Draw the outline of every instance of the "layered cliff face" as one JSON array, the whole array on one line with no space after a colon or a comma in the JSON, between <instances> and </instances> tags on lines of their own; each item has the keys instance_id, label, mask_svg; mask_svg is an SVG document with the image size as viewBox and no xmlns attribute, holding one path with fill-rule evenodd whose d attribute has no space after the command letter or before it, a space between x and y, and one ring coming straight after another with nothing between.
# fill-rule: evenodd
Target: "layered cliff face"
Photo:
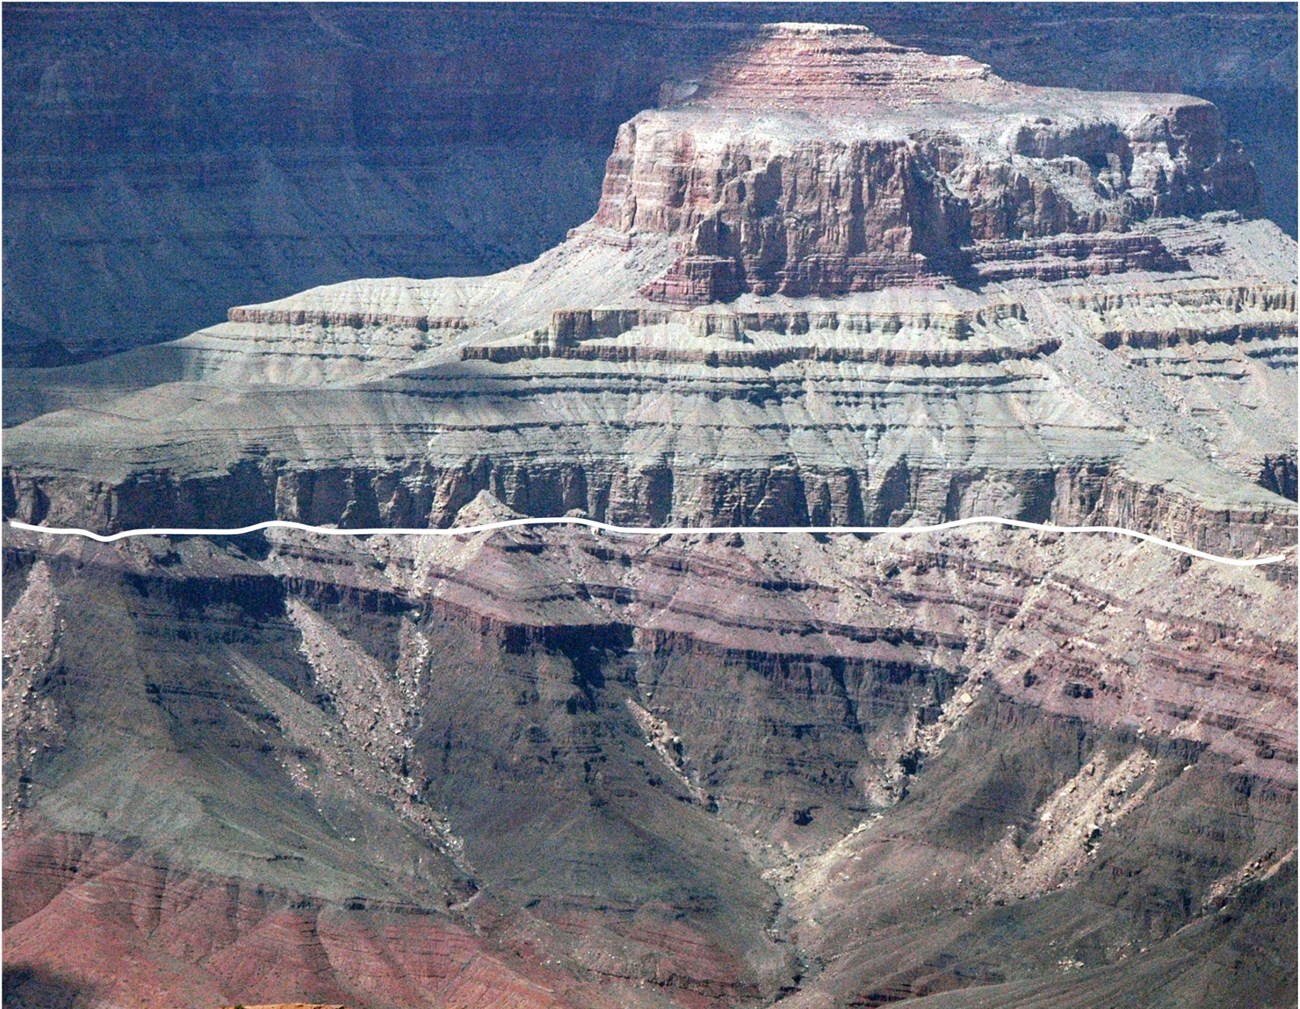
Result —
<instances>
[{"instance_id":1,"label":"layered cliff face","mask_svg":"<svg viewBox=\"0 0 1300 1009\"><path fill-rule=\"evenodd\" d=\"M1228 553L1274 550L1293 539L1295 329L1293 246L1270 225L1224 218L1146 223L1141 232L1188 264L1170 275L1135 270L1047 286L1025 277L972 290L907 288L830 299L744 296L730 303L690 309L665 307L638 292L670 268L677 250L668 236L632 236L623 247L594 225L533 265L479 281L358 282L232 312L232 321L169 346L78 369L81 384L8 391L32 407L76 403L12 429L6 441L5 508L22 520L109 530L148 525L220 527L277 517L358 527L447 525L482 490L525 515L561 515L576 508L597 519L632 525L900 524L986 514L1062 523L1120 524Z\"/></svg>"},{"instance_id":2,"label":"layered cliff face","mask_svg":"<svg viewBox=\"0 0 1300 1009\"><path fill-rule=\"evenodd\" d=\"M1293 538L1294 510L1283 495L1294 483L1294 245L1273 226L1227 211L1187 216L1227 202L1249 210L1255 185L1249 162L1225 142L1213 106L1178 96L1090 94L1009 84L975 62L891 45L864 28L774 24L715 68L673 107L639 115L620 131L597 216L536 262L489 279L352 282L229 312L229 321L164 347L7 386L11 420L74 404L82 413L51 412L11 432L6 452L5 509L26 520L116 529L136 525L232 525L274 516L348 525L446 525L481 490L526 514L584 513L621 524L894 524L990 513L1035 520L1131 525L1213 548L1266 551Z\"/></svg>"},{"instance_id":3,"label":"layered cliff face","mask_svg":"<svg viewBox=\"0 0 1300 1009\"><path fill-rule=\"evenodd\" d=\"M926 996L936 1005L1090 1005L1099 984L1133 1005L1210 1006L1230 997L1282 1004L1293 981L1295 764L1295 583L1288 570L1235 570L1131 544L990 530L915 540L765 536L634 539L538 529L431 542L384 536L348 543L281 533L262 543L179 540L104 546L7 533L6 953L14 999L68 987L71 1005L304 998L376 1006L638 1006L875 1005ZM467 519L504 514L482 496Z\"/></svg>"},{"instance_id":4,"label":"layered cliff face","mask_svg":"<svg viewBox=\"0 0 1300 1009\"><path fill-rule=\"evenodd\" d=\"M1173 270L1181 264L1157 241L1122 237L1147 218L1258 206L1258 185L1240 145L1228 145L1213 105L1176 96L1091 97L1009 84L972 59L934 56L888 43L864 28L774 25L699 81L668 89L669 108L641 114L620 129L595 221L610 228L682 236L685 254L645 292L655 300L695 303L729 300L740 293L834 296L913 282L968 281L997 270L989 263L1025 257L1019 241L1076 235L1073 275L1114 271L1106 253L1121 248L1131 257L1120 269Z\"/></svg>"},{"instance_id":5,"label":"layered cliff face","mask_svg":"<svg viewBox=\"0 0 1300 1009\"><path fill-rule=\"evenodd\" d=\"M598 201L601 169L618 124L654 102L662 80L700 75L711 58L754 33L761 21L825 17L799 4L542 7L335 8L112 8L20 3L9 7L4 41L5 366L51 365L178 337L223 317L226 308L356 276L472 274L501 269L541 253L592 212ZM872 3L839 7L838 20L869 20L884 37L935 52L972 54L1005 78L1045 85L1192 93L1218 103L1262 172L1266 213L1292 235L1295 228L1295 12L1284 5L1083 8Z\"/></svg>"},{"instance_id":6,"label":"layered cliff face","mask_svg":"<svg viewBox=\"0 0 1300 1009\"><path fill-rule=\"evenodd\" d=\"M5 516L104 531L163 525L225 528L275 517L353 528L451 526L570 512L630 526L743 526L729 535L624 536L571 528L514 529L449 538L266 536L144 538L105 545L5 529L6 1002L81 1007L310 1000L372 1007L876 1007L908 999L933 1007L1143 1005L1285 1004L1295 985L1295 242L1251 212L1254 178L1205 103L1176 96L1102 95L1012 85L973 61L895 46L855 26L774 24L619 134L598 216L530 265L482 278L358 280L246 307L185 339L6 385ZM1232 568L1119 538L994 529L889 537L762 532L769 525L907 525L972 515L1122 526L1237 557L1284 552L1283 563Z\"/></svg>"}]
</instances>

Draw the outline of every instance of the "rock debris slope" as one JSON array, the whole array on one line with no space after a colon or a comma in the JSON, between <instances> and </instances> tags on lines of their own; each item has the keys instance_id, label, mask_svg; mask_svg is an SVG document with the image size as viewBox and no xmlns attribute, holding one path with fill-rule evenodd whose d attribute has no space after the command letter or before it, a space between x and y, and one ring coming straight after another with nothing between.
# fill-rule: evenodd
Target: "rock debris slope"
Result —
<instances>
[{"instance_id":1,"label":"rock debris slope","mask_svg":"<svg viewBox=\"0 0 1300 1009\"><path fill-rule=\"evenodd\" d=\"M1285 550L1286 564L1234 570L1128 541L989 529L909 539L746 533L627 539L575 529L515 530L450 539L289 535L86 543L6 530L6 943L14 1005L311 1001L386 1007L938 1006L1275 1005L1293 1004L1295 977L1295 243L1255 215L1255 175L1206 102L1175 95L1094 94L1009 84L975 61L895 46L856 26L776 24L620 130L596 216L536 262L484 279L360 280L230 311L229 321L176 342L81 366L19 398L29 418L5 439L5 515L106 531L144 525L231 526L272 517L349 526L442 526L573 512L636 525L897 524L980 514L1126 526L1236 556Z\"/></svg>"}]
</instances>

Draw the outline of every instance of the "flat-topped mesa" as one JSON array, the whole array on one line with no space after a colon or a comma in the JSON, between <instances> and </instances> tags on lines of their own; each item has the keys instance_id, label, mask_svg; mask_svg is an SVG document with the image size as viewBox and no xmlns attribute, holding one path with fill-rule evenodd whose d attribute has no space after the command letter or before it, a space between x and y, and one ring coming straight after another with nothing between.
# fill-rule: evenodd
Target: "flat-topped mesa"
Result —
<instances>
[{"instance_id":1,"label":"flat-topped mesa","mask_svg":"<svg viewBox=\"0 0 1300 1009\"><path fill-rule=\"evenodd\" d=\"M1253 210L1259 196L1254 171L1238 144L1226 142L1215 106L1187 96L1089 93L1008 83L974 60L895 46L859 26L776 24L714 65L702 79L664 88L664 108L641 113L619 130L594 225L627 233L660 233L679 238L682 256L642 292L652 300L689 305L728 300L742 293L833 296L900 285L970 284L1026 276L1054 279L1131 269L1177 270L1186 264L1122 234L1150 216L1196 215L1213 209ZM1008 244L1070 235L1070 262Z\"/></svg>"},{"instance_id":2,"label":"flat-topped mesa","mask_svg":"<svg viewBox=\"0 0 1300 1009\"><path fill-rule=\"evenodd\" d=\"M943 100L964 90L974 96L1012 88L986 65L964 56L937 56L886 41L864 26L809 23L774 23L763 26L757 39L717 62L692 93L679 92L683 100L722 109L748 109L756 105L821 106L835 103L855 106L920 104Z\"/></svg>"}]
</instances>

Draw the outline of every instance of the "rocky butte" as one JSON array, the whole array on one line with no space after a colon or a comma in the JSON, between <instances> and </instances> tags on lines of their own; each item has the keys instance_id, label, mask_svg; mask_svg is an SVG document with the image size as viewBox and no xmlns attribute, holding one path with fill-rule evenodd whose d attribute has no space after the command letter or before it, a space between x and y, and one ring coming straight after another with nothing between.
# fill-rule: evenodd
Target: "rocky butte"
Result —
<instances>
[{"instance_id":1,"label":"rocky butte","mask_svg":"<svg viewBox=\"0 0 1300 1009\"><path fill-rule=\"evenodd\" d=\"M1015 85L973 60L899 47L856 25L775 24L620 129L595 217L535 262L486 278L357 280L230 312L228 321L176 342L47 373L8 392L3 511L26 522L112 531L142 526L230 527L274 517L341 526L458 526L509 515L580 515L634 525L901 525L977 515L1127 527L1239 558L1284 551L1284 563L1236 569L1125 539L988 529L900 538L743 533L632 538L568 529L336 540L294 533L93 543L5 530L5 943L15 1006L319 1001L385 1007L1009 1006L1017 1007L1294 1005L1296 790L1296 244L1258 217L1254 169L1207 102L1179 95L1103 94Z\"/></svg>"}]
</instances>

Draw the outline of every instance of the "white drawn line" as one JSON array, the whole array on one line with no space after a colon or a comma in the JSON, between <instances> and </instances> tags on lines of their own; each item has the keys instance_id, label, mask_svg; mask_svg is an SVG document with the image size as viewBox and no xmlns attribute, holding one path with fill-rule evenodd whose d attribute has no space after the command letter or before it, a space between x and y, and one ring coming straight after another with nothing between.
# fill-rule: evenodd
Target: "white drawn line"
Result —
<instances>
[{"instance_id":1,"label":"white drawn line","mask_svg":"<svg viewBox=\"0 0 1300 1009\"><path fill-rule=\"evenodd\" d=\"M531 526L574 525L616 535L639 536L797 533L816 534L912 535L938 532L976 524L992 524L1050 533L1073 534L1111 534L1138 539L1209 561L1236 567L1253 567L1287 561L1287 557L1281 554L1252 558L1231 558L1203 551L1146 533L1117 526L1062 526L994 516L968 517L930 525L902 526L710 526L689 527L620 526L575 516L557 517L524 517L451 528L342 528L311 525L294 521L273 519L238 528L148 528L127 530L105 535L78 528L45 527L10 519L10 527L48 535L82 537L105 543L141 536L196 536L213 537L238 536L274 528L291 529L324 536L463 536L503 529Z\"/></svg>"}]
</instances>

